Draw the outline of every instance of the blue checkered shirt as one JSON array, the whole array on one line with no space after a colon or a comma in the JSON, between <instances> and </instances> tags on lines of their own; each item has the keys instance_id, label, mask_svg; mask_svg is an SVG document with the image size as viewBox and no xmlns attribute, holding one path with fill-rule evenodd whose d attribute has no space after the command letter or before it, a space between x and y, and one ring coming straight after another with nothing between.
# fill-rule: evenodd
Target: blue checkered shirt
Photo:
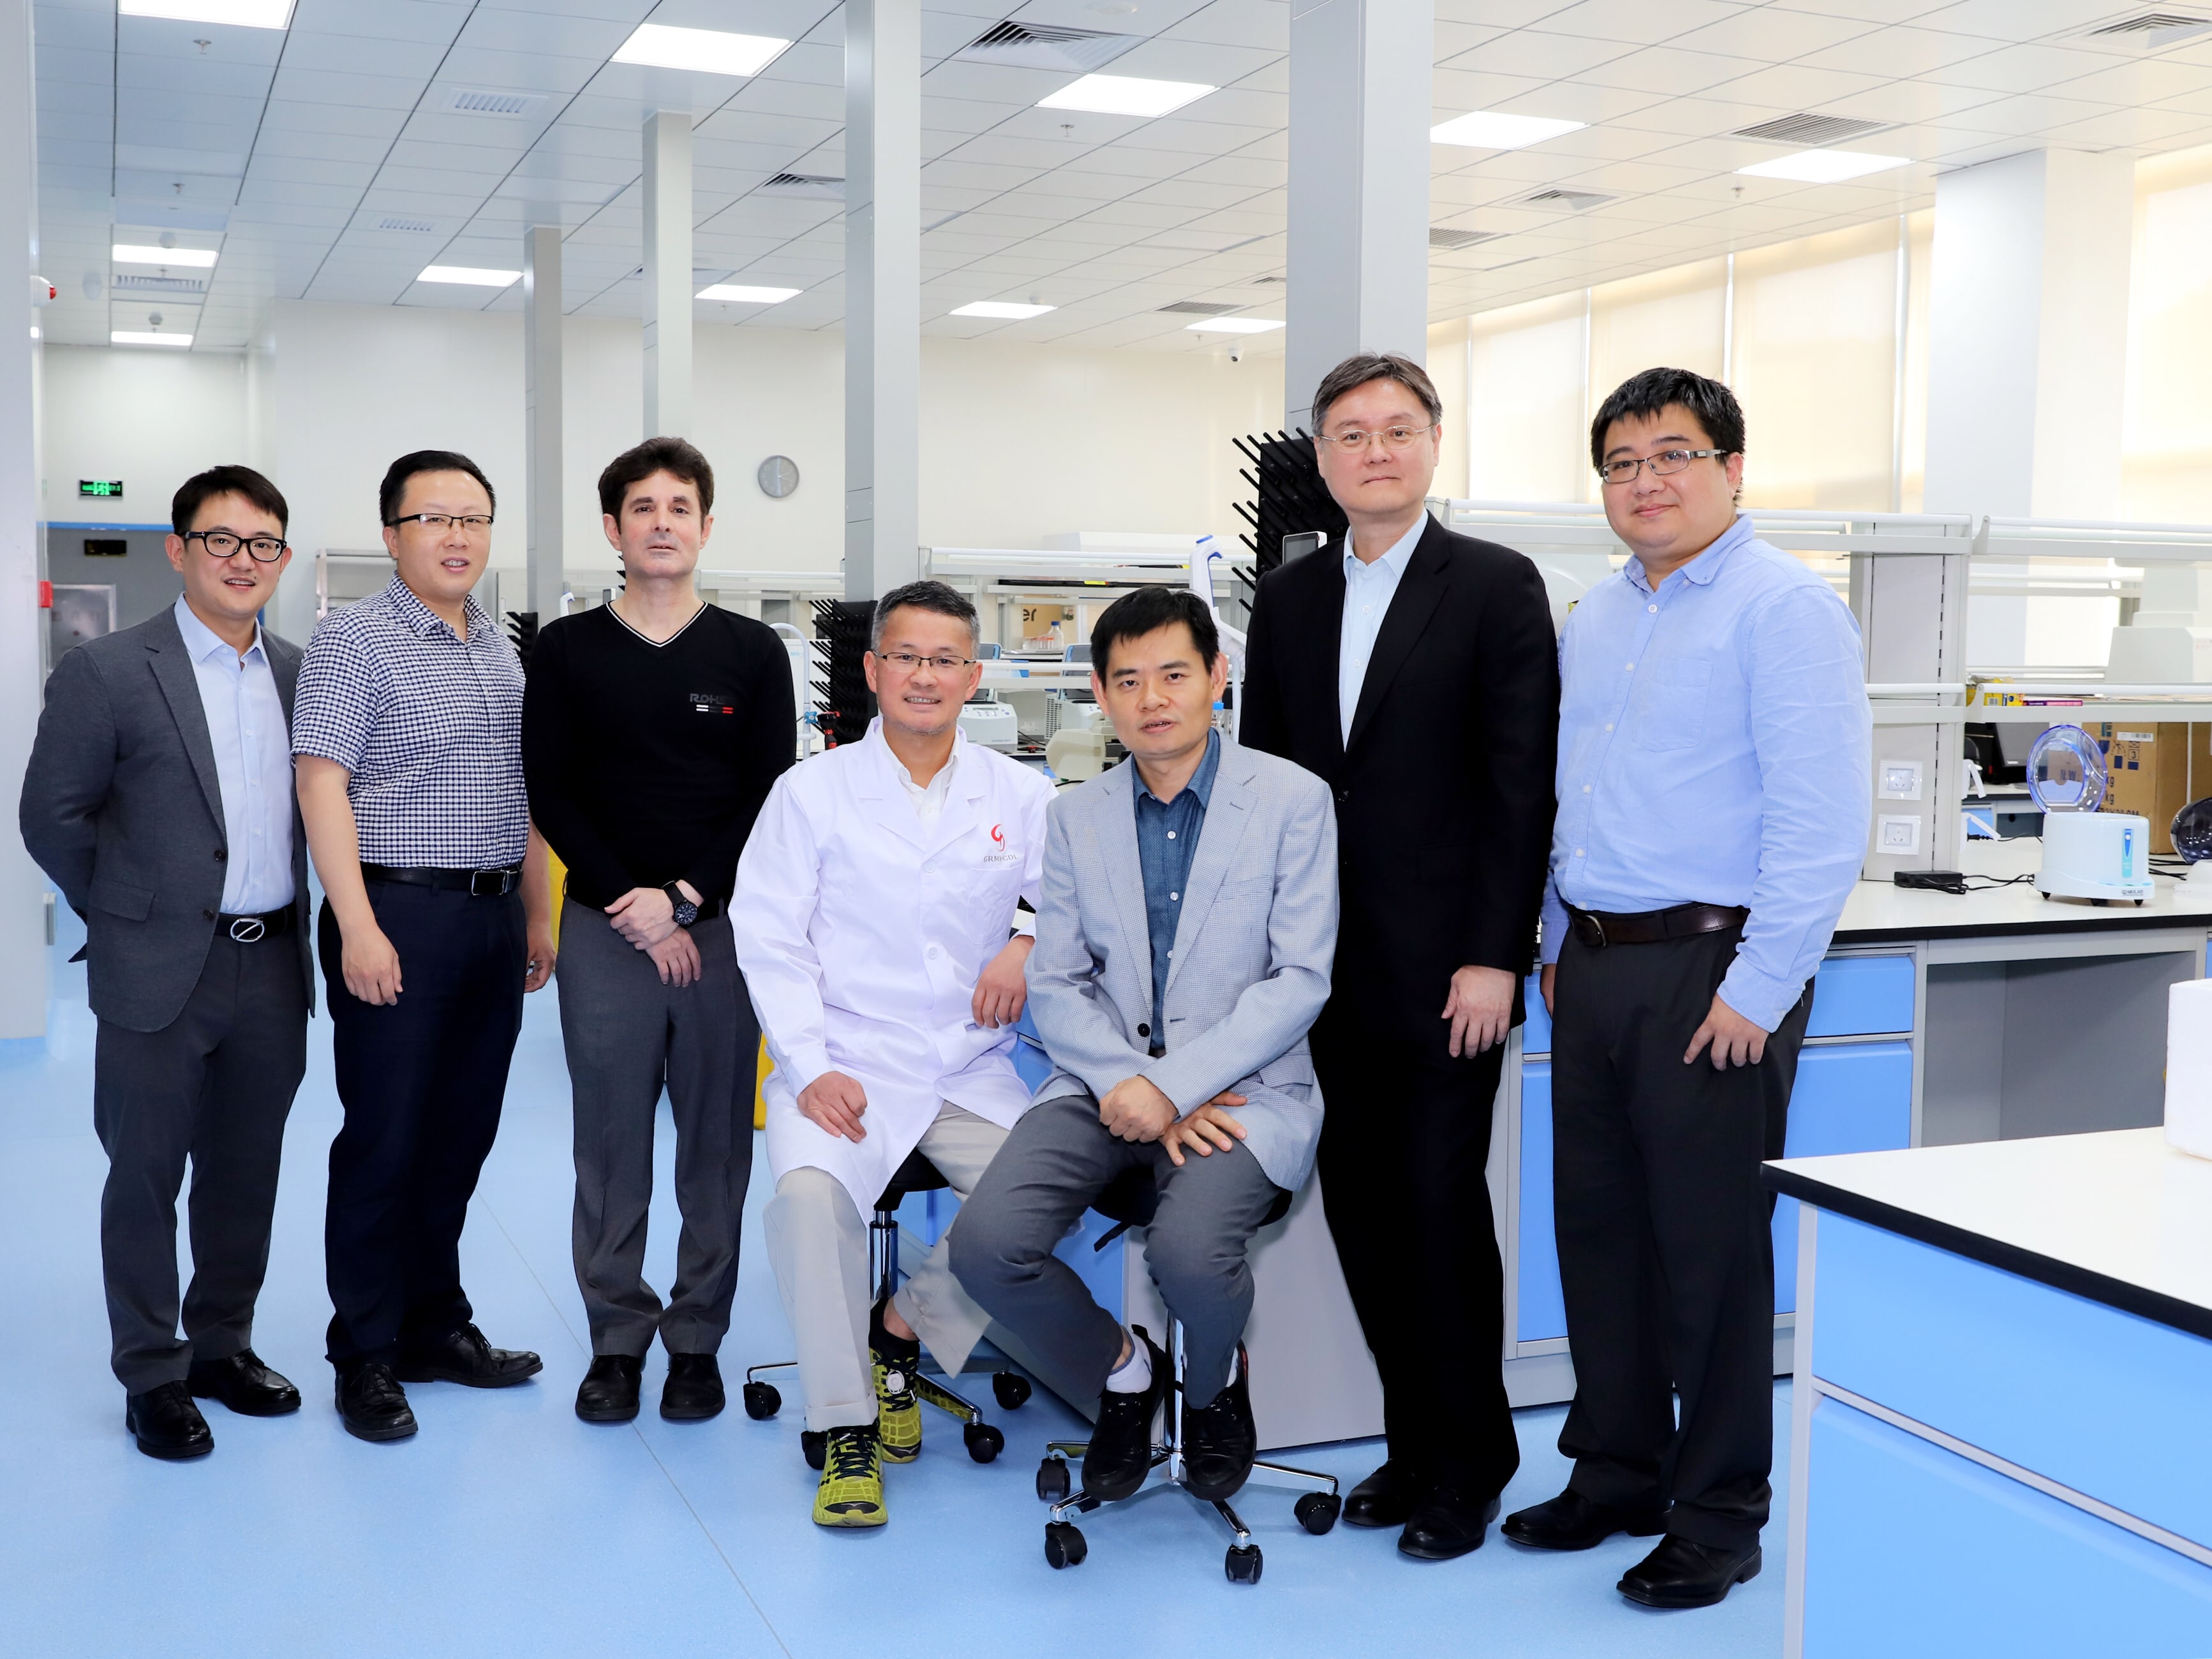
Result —
<instances>
[{"instance_id":1,"label":"blue checkered shirt","mask_svg":"<svg viewBox=\"0 0 2212 1659\"><path fill-rule=\"evenodd\" d=\"M519 743L525 677L515 652L471 597L465 602L466 640L428 609L396 575L380 593L327 615L307 645L297 686L292 724L292 753L325 758L346 767L362 862L393 866L475 869L516 865L525 856L529 821Z\"/></svg>"}]
</instances>

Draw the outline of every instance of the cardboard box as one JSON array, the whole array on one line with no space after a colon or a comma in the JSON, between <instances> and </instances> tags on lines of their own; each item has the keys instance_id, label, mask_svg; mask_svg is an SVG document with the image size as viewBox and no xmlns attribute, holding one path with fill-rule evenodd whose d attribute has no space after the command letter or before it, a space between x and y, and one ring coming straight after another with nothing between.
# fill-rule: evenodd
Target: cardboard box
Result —
<instances>
[{"instance_id":1,"label":"cardboard box","mask_svg":"<svg viewBox=\"0 0 2212 1659\"><path fill-rule=\"evenodd\" d=\"M1030 651L1056 651L1073 639L1073 610L1067 605L1028 604L1021 608L1022 648Z\"/></svg>"},{"instance_id":2,"label":"cardboard box","mask_svg":"<svg viewBox=\"0 0 2212 1659\"><path fill-rule=\"evenodd\" d=\"M2138 814L2149 820L2153 852L2172 855L2171 824L2175 814L2188 803L2212 794L2212 725L2161 723L2155 724L2084 722L2084 728L2104 748L2111 778L2102 810Z\"/></svg>"}]
</instances>

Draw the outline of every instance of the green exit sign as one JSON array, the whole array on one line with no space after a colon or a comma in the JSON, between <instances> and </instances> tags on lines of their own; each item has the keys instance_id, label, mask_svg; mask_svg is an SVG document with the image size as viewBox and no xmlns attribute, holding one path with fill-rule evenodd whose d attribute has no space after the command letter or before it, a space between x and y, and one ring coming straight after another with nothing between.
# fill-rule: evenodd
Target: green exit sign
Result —
<instances>
[{"instance_id":1,"label":"green exit sign","mask_svg":"<svg viewBox=\"0 0 2212 1659\"><path fill-rule=\"evenodd\" d=\"M124 494L124 481L120 480L99 480L80 479L78 486L80 498L105 499L121 499Z\"/></svg>"}]
</instances>

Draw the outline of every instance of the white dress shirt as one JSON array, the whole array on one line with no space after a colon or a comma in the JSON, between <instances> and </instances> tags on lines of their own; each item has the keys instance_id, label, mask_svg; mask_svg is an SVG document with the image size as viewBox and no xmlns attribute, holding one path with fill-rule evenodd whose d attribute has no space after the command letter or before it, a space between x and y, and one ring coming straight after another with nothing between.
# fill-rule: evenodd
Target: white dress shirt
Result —
<instances>
[{"instance_id":1,"label":"white dress shirt","mask_svg":"<svg viewBox=\"0 0 2212 1659\"><path fill-rule=\"evenodd\" d=\"M1430 522L1425 510L1394 547L1370 562L1360 560L1353 550L1352 534L1347 530L1342 556L1346 582L1340 637L1338 688L1341 739L1347 746L1366 670L1382 622L1414 548Z\"/></svg>"},{"instance_id":2,"label":"white dress shirt","mask_svg":"<svg viewBox=\"0 0 2212 1659\"><path fill-rule=\"evenodd\" d=\"M295 896L293 868L294 795L290 742L280 694L257 626L253 642L243 657L200 621L180 595L173 612L193 668L216 763L228 853L221 908L228 914L264 914L289 905Z\"/></svg>"}]
</instances>

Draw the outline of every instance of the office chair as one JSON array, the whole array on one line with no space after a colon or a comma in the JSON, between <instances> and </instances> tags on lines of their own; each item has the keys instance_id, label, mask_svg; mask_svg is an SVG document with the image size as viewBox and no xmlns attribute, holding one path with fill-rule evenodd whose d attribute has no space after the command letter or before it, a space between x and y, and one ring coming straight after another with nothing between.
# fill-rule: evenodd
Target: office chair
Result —
<instances>
[{"instance_id":1,"label":"office chair","mask_svg":"<svg viewBox=\"0 0 2212 1659\"><path fill-rule=\"evenodd\" d=\"M1054 1570L1079 1565L1087 1557L1087 1542L1078 1527L1064 1517L1071 1511L1088 1514L1106 1501L1071 1489L1070 1459L1086 1453L1086 1442L1050 1442L1036 1474L1036 1494L1050 1506L1044 1539L1045 1559ZM1162 1414L1162 1438L1152 1446L1151 1466L1164 1477L1121 1502L1132 1503L1170 1486L1188 1490L1183 1466L1182 1416L1185 1356L1182 1322L1170 1320L1167 1352L1173 1375ZM1139 1168L1117 1178L1094 1202L1092 1209L1116 1224L1093 1247L1100 1250L1130 1227L1148 1226L1158 1207L1158 1190L1151 1169ZM1307 1532L1319 1536L1331 1531L1343 1507L1335 1476L1257 1460L1252 1468L1326 1487L1301 1495L1294 1506L1295 1517ZM1231 1583L1257 1583L1262 1572L1263 1557L1238 1515L1226 1500L1195 1499L1216 1511L1235 1535L1224 1559L1224 1571ZM1291 1195L1285 1192L1262 1220L1262 1226L1280 1220L1291 1205Z\"/></svg>"},{"instance_id":2,"label":"office chair","mask_svg":"<svg viewBox=\"0 0 2212 1659\"><path fill-rule=\"evenodd\" d=\"M871 1263L879 1301L891 1295L898 1284L898 1208L909 1194L946 1189L950 1183L918 1148L902 1162L878 1200L869 1227ZM918 1398L962 1422L965 1448L974 1462L988 1464L995 1459L1006 1444L1002 1430L984 1421L980 1410L959 1395L917 1371L909 1380ZM797 1367L793 1359L749 1367L741 1392L746 1414L754 1420L771 1420L781 1410L781 1394L773 1384L756 1380L760 1373ZM991 1376L992 1391L1001 1408L1018 1409L1032 1394L1030 1382L1004 1366ZM802 1450L810 1468L822 1469L826 1452L827 1433L802 1430Z\"/></svg>"}]
</instances>

